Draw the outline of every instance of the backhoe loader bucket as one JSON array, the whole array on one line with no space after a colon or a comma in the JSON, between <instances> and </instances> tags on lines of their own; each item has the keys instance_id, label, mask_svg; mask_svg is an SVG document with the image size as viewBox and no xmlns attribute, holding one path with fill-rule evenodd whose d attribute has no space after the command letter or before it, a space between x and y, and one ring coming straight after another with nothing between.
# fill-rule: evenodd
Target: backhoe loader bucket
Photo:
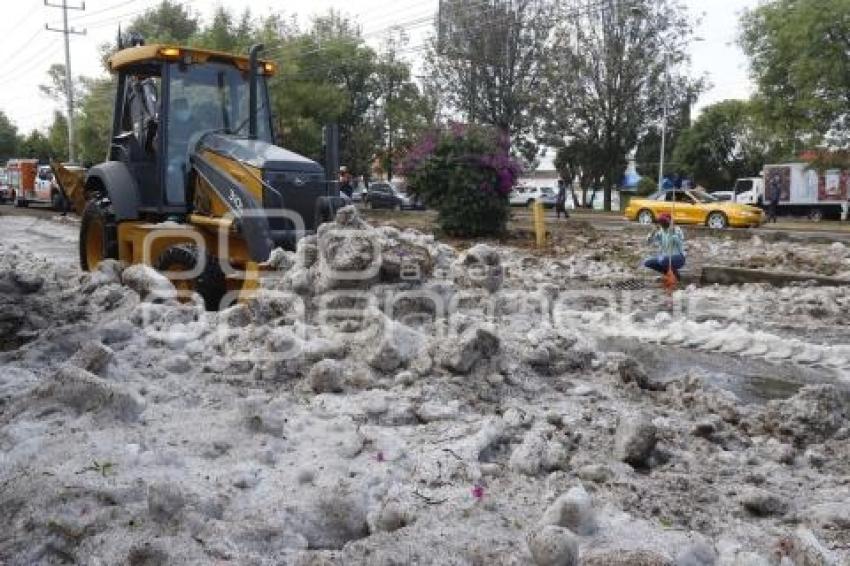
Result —
<instances>
[{"instance_id":1,"label":"backhoe loader bucket","mask_svg":"<svg viewBox=\"0 0 850 566\"><path fill-rule=\"evenodd\" d=\"M52 162L51 167L60 190L68 201L71 207L78 215L82 215L86 205L84 183L85 181L86 169L80 166L56 162Z\"/></svg>"}]
</instances>

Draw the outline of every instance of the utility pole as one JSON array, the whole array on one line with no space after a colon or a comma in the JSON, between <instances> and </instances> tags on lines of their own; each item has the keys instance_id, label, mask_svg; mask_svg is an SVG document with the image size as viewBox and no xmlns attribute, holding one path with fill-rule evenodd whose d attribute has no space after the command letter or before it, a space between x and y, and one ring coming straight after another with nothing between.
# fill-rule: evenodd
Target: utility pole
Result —
<instances>
[{"instance_id":1,"label":"utility pole","mask_svg":"<svg viewBox=\"0 0 850 566\"><path fill-rule=\"evenodd\" d=\"M69 6L66 0L62 0L61 4L50 4L48 0L44 0L44 5L50 7L61 8L63 15L63 26L61 29L51 28L47 23L44 28L49 31L60 32L64 34L65 60L66 88L68 138L68 158L71 163L76 162L75 149L74 120L74 97L69 42L69 37L71 34L78 35L85 35L86 30L79 31L73 28L68 28L68 10L85 10L85 6L84 2L79 6Z\"/></svg>"}]
</instances>

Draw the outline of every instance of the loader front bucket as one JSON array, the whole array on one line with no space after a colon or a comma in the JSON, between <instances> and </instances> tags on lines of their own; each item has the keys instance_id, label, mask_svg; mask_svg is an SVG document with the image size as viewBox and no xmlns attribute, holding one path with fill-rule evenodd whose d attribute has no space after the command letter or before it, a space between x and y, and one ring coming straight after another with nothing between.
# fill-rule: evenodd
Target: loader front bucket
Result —
<instances>
[{"instance_id":1,"label":"loader front bucket","mask_svg":"<svg viewBox=\"0 0 850 566\"><path fill-rule=\"evenodd\" d=\"M78 215L82 215L84 209L86 205L84 184L85 182L86 168L76 165L64 164L57 162L52 162L51 167L60 190L68 201L71 207Z\"/></svg>"}]
</instances>

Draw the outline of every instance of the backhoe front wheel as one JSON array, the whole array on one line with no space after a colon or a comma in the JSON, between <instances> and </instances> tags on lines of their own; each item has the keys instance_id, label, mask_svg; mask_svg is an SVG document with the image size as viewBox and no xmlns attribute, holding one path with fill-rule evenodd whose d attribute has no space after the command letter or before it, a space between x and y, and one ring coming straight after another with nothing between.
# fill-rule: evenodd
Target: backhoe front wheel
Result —
<instances>
[{"instance_id":1,"label":"backhoe front wheel","mask_svg":"<svg viewBox=\"0 0 850 566\"><path fill-rule=\"evenodd\" d=\"M155 263L154 267L168 277L179 291L196 293L202 297L206 310L218 310L226 291L225 277L217 260L209 254L199 251L196 245L178 244L164 250ZM203 257L203 265L196 277L187 278L191 273L196 271Z\"/></svg>"},{"instance_id":2,"label":"backhoe front wheel","mask_svg":"<svg viewBox=\"0 0 850 566\"><path fill-rule=\"evenodd\" d=\"M117 230L115 225L111 202L105 198L95 198L88 202L82 216L80 231L79 250L81 268L85 271L93 271L101 261L108 258L117 259L118 255Z\"/></svg>"}]
</instances>

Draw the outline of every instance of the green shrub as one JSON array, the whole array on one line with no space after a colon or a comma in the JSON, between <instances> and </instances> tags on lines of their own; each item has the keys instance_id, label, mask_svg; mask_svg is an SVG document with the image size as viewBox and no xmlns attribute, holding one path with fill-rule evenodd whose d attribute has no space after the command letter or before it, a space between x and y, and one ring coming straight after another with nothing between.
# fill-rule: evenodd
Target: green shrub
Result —
<instances>
[{"instance_id":1,"label":"green shrub","mask_svg":"<svg viewBox=\"0 0 850 566\"><path fill-rule=\"evenodd\" d=\"M453 124L449 128L430 131L409 151L402 165L402 173L406 176L409 190L418 197L429 207L437 210L439 227L447 234L464 237L498 235L504 233L509 216L509 195L520 173L520 165L508 155L508 139L491 128Z\"/></svg>"},{"instance_id":2,"label":"green shrub","mask_svg":"<svg viewBox=\"0 0 850 566\"><path fill-rule=\"evenodd\" d=\"M643 176L639 182L636 192L637 196L648 196L652 194L658 190L658 184L656 180L652 179L647 176Z\"/></svg>"}]
</instances>

